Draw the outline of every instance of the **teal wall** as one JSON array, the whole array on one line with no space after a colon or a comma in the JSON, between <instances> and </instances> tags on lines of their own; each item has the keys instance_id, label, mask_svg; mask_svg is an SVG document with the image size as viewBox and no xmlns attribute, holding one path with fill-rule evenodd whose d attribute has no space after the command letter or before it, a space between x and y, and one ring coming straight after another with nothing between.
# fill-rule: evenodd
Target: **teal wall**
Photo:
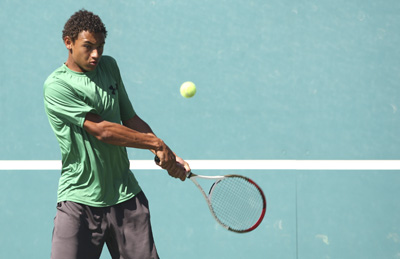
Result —
<instances>
[{"instance_id":1,"label":"teal wall","mask_svg":"<svg viewBox=\"0 0 400 259\"><path fill-rule=\"evenodd\" d=\"M186 159L219 159L396 160L400 159L400 84L400 2L395 0L379 1L352 0L324 1L265 0L133 1L14 1L0 0L0 61L1 88L0 101L0 160L59 160L60 156L58 145L44 113L42 97L42 85L47 76L66 60L67 54L61 38L62 27L71 14L82 7L99 14L109 31L104 54L116 57L129 94L139 115L179 154ZM258 230L244 235L230 233L215 225L198 191L190 184L173 180L160 171L134 171L150 199L156 243L162 258L297 258L357 258L398 258L400 254L400 205L398 201L400 177L399 171L238 171L255 179L264 189L269 203L266 218ZM4 171L0 173L0 258L49 258L49 253L59 171ZM179 84L189 80L195 82L198 90L194 99L183 99L179 93ZM150 152L130 149L130 159L152 159ZM229 172L213 170L201 173L220 174Z\"/></svg>"}]
</instances>

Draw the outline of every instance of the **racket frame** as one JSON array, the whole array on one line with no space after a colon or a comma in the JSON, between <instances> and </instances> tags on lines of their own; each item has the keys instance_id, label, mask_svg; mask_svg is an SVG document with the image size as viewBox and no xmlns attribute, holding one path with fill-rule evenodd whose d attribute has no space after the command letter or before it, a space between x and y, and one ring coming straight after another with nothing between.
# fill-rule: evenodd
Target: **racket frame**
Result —
<instances>
[{"instance_id":1,"label":"racket frame","mask_svg":"<svg viewBox=\"0 0 400 259\"><path fill-rule=\"evenodd\" d=\"M200 191L204 197L206 201L210 211L215 220L223 227L228 230L238 233L246 233L251 231L255 229L259 226L263 219L265 215L266 211L266 199L264 194L262 190L255 182L248 178L241 175L232 174L228 175L220 176L211 176L199 175L192 173L190 170L187 174L187 178L191 180L197 187ZM263 206L261 214L258 220L254 225L247 229L243 230L236 230L221 222L216 215L211 203L209 196L205 192L199 183L197 182L196 178L215 180L215 181L211 187L209 193L210 194L215 186L218 182L225 178L229 178L230 177L238 177L243 179L254 185L257 189L263 201ZM159 164L160 160L156 155L154 159L156 164Z\"/></svg>"},{"instance_id":2,"label":"racket frame","mask_svg":"<svg viewBox=\"0 0 400 259\"><path fill-rule=\"evenodd\" d=\"M221 226L230 231L238 233L246 233L251 231L257 228L261 223L265 215L266 211L266 201L265 196L262 190L255 182L248 178L241 175L232 174L228 175L220 176L212 176L198 175L188 171L187 178L189 179L195 184L200 191L204 197L206 201L210 211L213 217ZM236 230L221 222L216 215L211 203L210 196L206 194L206 193L199 183L197 182L196 178L204 179L215 180L209 191L209 195L210 194L218 181L220 181L225 178L229 178L230 177L238 177L243 179L254 185L257 189L263 201L263 206L261 214L259 218L255 224L249 228L244 230Z\"/></svg>"}]
</instances>

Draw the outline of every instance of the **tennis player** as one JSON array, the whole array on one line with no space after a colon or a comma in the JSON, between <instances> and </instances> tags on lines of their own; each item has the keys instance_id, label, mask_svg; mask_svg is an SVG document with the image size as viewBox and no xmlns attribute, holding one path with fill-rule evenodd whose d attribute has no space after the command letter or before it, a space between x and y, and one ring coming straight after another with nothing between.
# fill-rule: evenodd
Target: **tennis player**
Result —
<instances>
[{"instance_id":1,"label":"tennis player","mask_svg":"<svg viewBox=\"0 0 400 259\"><path fill-rule=\"evenodd\" d=\"M45 109L51 126L59 142L62 156L62 170L58 188L57 209L53 229L51 259L99 258L105 242L112 258L135 258L139 259L158 258L151 227L148 202L130 168L126 147L145 149L152 151L160 160L160 166L173 177L185 180L186 172L190 170L189 164L179 157L159 138L153 132L149 125L137 115L129 99L116 62L112 57L102 56L107 34L106 28L98 16L86 10L80 10L71 16L65 24L62 37L68 52L67 61L50 75L44 83L44 99Z\"/></svg>"}]
</instances>

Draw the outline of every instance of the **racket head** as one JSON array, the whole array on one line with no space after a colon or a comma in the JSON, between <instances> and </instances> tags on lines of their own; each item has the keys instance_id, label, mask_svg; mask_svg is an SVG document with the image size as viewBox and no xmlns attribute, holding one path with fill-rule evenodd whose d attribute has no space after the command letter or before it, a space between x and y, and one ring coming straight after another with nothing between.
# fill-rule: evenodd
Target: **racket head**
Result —
<instances>
[{"instance_id":1,"label":"racket head","mask_svg":"<svg viewBox=\"0 0 400 259\"><path fill-rule=\"evenodd\" d=\"M187 174L187 178L192 180L192 181L200 190L206 200L211 213L218 223L228 230L238 233L246 233L254 230L260 225L265 215L267 207L267 204L265 196L261 188L251 179L241 175L233 174L222 176L205 176L195 174L190 171ZM203 189L196 180L196 178L215 180L209 191L208 196ZM160 161L156 155L154 159L157 165Z\"/></svg>"},{"instance_id":2,"label":"racket head","mask_svg":"<svg viewBox=\"0 0 400 259\"><path fill-rule=\"evenodd\" d=\"M208 196L209 207L211 212L218 223L228 230L238 233L247 233L257 228L261 224L266 212L267 204L265 196L261 188L252 180L244 176L231 174L233 175L226 175L216 181L211 187Z\"/></svg>"}]
</instances>

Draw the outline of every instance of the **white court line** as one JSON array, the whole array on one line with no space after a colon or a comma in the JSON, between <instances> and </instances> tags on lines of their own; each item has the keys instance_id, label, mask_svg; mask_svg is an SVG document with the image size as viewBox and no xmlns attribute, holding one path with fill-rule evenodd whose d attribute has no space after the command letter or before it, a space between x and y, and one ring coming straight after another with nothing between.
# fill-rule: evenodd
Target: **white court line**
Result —
<instances>
[{"instance_id":1,"label":"white court line","mask_svg":"<svg viewBox=\"0 0 400 259\"><path fill-rule=\"evenodd\" d=\"M400 170L400 160L187 160L193 170ZM61 170L61 160L0 160L0 170ZM160 168L151 160L130 160L130 168L133 170L156 170Z\"/></svg>"}]
</instances>

